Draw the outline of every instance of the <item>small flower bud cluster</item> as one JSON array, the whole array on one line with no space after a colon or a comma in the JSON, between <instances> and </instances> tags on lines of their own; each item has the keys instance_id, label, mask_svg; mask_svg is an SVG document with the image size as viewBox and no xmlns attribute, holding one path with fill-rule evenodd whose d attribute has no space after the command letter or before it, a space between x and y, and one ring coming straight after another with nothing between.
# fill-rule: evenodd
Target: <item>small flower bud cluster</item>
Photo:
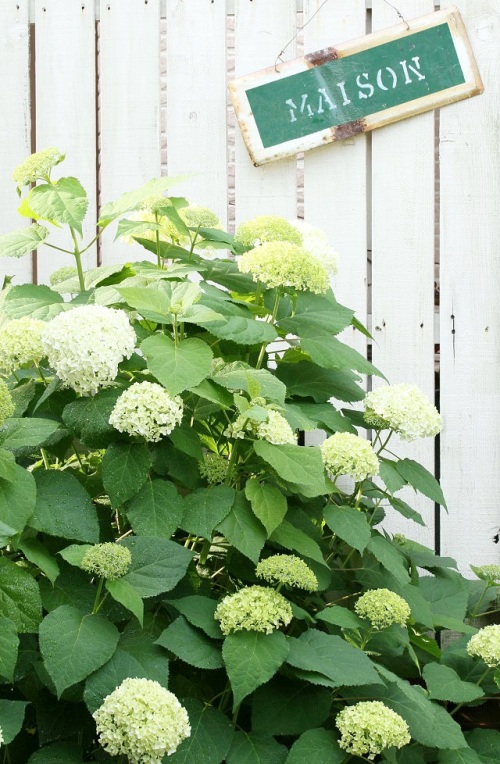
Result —
<instances>
[{"instance_id":1,"label":"small flower bud cluster","mask_svg":"<svg viewBox=\"0 0 500 764\"><path fill-rule=\"evenodd\" d=\"M481 579L486 581L495 582L495 583L500 582L500 565L494 564L487 564L477 567L472 568L474 573Z\"/></svg>"},{"instance_id":2,"label":"small flower bud cluster","mask_svg":"<svg viewBox=\"0 0 500 764\"><path fill-rule=\"evenodd\" d=\"M172 397L165 388L158 384L145 381L131 385L117 400L109 419L109 423L120 432L126 432L131 435L144 437L148 442L157 442L164 436L169 434L182 421L183 409L183 403L180 396Z\"/></svg>"},{"instance_id":3,"label":"small flower bud cluster","mask_svg":"<svg viewBox=\"0 0 500 764\"><path fill-rule=\"evenodd\" d=\"M370 761L387 748L393 747L401 748L409 743L411 739L408 725L402 717L380 701L364 701L345 707L337 716L335 723L341 734L339 746L352 755L366 756Z\"/></svg>"},{"instance_id":4,"label":"small flower bud cluster","mask_svg":"<svg viewBox=\"0 0 500 764\"><path fill-rule=\"evenodd\" d=\"M95 545L88 549L84 555L81 564L81 568L87 572L91 573L109 580L115 580L126 575L130 567L132 560L131 554L129 549L114 542L107 542Z\"/></svg>"},{"instance_id":5,"label":"small flower bud cluster","mask_svg":"<svg viewBox=\"0 0 500 764\"><path fill-rule=\"evenodd\" d=\"M56 147L50 147L46 149L35 153L31 155L22 163L15 168L12 176L14 181L19 186L24 186L35 182L40 179L46 179L50 174L51 169L62 161L65 155L60 152Z\"/></svg>"},{"instance_id":6,"label":"small flower bud cluster","mask_svg":"<svg viewBox=\"0 0 500 764\"><path fill-rule=\"evenodd\" d=\"M470 656L481 658L488 666L493 667L500 666L500 624L493 624L480 629L477 633L472 636L467 645L467 651Z\"/></svg>"},{"instance_id":7,"label":"small flower bud cluster","mask_svg":"<svg viewBox=\"0 0 500 764\"><path fill-rule=\"evenodd\" d=\"M407 384L400 384L391 386L383 386L367 394L364 400L365 411L364 418L367 425L379 429L392 429L400 435L401 439L411 441L421 437L432 437L438 434L442 427L441 417L437 410L427 399L421 390L415 386Z\"/></svg>"},{"instance_id":8,"label":"small flower bud cluster","mask_svg":"<svg viewBox=\"0 0 500 764\"><path fill-rule=\"evenodd\" d=\"M238 439L243 439L246 433L260 440L264 440L275 445L283 445L285 444L296 445L297 441L297 437L287 421L280 413L270 408L267 413L267 421L258 423L251 419L245 414L240 414L232 424L227 427L224 433L227 437Z\"/></svg>"},{"instance_id":9,"label":"small flower bud cluster","mask_svg":"<svg viewBox=\"0 0 500 764\"><path fill-rule=\"evenodd\" d=\"M321 450L325 467L328 472L335 476L340 475L348 475L360 482L379 473L379 461L370 443L365 439L350 433L336 433L324 441L321 446Z\"/></svg>"},{"instance_id":10,"label":"small flower bud cluster","mask_svg":"<svg viewBox=\"0 0 500 764\"><path fill-rule=\"evenodd\" d=\"M0 340L0 370L9 375L25 364L34 362L39 363L44 354L41 337L43 331L47 325L44 321L33 319L27 316L21 318L8 321L1 327Z\"/></svg>"},{"instance_id":11,"label":"small flower bud cluster","mask_svg":"<svg viewBox=\"0 0 500 764\"><path fill-rule=\"evenodd\" d=\"M289 586L296 587L310 592L317 591L318 587L318 581L315 575L305 562L295 555L278 554L269 557L259 562L256 567L256 576L272 583L285 584Z\"/></svg>"},{"instance_id":12,"label":"small flower bud cluster","mask_svg":"<svg viewBox=\"0 0 500 764\"><path fill-rule=\"evenodd\" d=\"M214 485L223 483L226 477L228 465L228 460L224 457L218 454L210 452L205 454L203 462L199 463L198 467L200 475L205 478L210 485Z\"/></svg>"},{"instance_id":13,"label":"small flower bud cluster","mask_svg":"<svg viewBox=\"0 0 500 764\"><path fill-rule=\"evenodd\" d=\"M15 409L14 403L12 397L8 388L6 384L3 380L0 380L0 428L8 417L13 416Z\"/></svg>"},{"instance_id":14,"label":"small flower bud cluster","mask_svg":"<svg viewBox=\"0 0 500 764\"><path fill-rule=\"evenodd\" d=\"M105 698L102 705L93 713L101 746L112 756L125 755L130 764L161 764L165 755L170 755L174 753L182 741L190 736L191 732L187 711L179 702L175 695L153 680L137 678L128 678L121 683L118 688Z\"/></svg>"},{"instance_id":15,"label":"small flower bud cluster","mask_svg":"<svg viewBox=\"0 0 500 764\"><path fill-rule=\"evenodd\" d=\"M293 615L291 606L283 596L271 588L256 585L244 588L232 595L228 595L220 602L215 611L215 617L220 623L220 628L225 635L242 630L263 632L269 634L283 625L289 625Z\"/></svg>"},{"instance_id":16,"label":"small flower bud cluster","mask_svg":"<svg viewBox=\"0 0 500 764\"><path fill-rule=\"evenodd\" d=\"M355 612L362 618L369 620L372 626L375 630L379 630L387 628L396 623L404 627L411 615L411 611L407 602L400 596L390 590L383 588L366 591L357 601L354 606Z\"/></svg>"},{"instance_id":17,"label":"small flower bud cluster","mask_svg":"<svg viewBox=\"0 0 500 764\"><path fill-rule=\"evenodd\" d=\"M126 315L123 311L97 305L85 305L60 313L46 325L42 333L42 346L50 365L54 369L64 385L85 396L95 395L100 387L110 387L118 372L118 365L123 359L131 356L136 344L136 335Z\"/></svg>"},{"instance_id":18,"label":"small flower bud cluster","mask_svg":"<svg viewBox=\"0 0 500 764\"><path fill-rule=\"evenodd\" d=\"M326 292L329 286L328 272L318 259L309 254L302 246L286 241L272 241L250 250L238 258L238 269L243 273L250 273L255 281L264 282L269 288L286 286L301 291L310 291L317 294Z\"/></svg>"}]
</instances>

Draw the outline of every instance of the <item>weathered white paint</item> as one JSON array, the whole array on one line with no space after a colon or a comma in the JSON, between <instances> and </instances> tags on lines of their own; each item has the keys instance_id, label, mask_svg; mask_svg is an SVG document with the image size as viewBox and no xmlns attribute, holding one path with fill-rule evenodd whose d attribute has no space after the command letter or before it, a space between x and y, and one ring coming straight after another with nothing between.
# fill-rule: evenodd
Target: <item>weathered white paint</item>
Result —
<instances>
[{"instance_id":1,"label":"weathered white paint","mask_svg":"<svg viewBox=\"0 0 500 764\"><path fill-rule=\"evenodd\" d=\"M497 483L500 461L500 397L499 393L500 329L498 303L498 287L500 283L500 177L499 129L500 91L499 87L500 7L489 0L462 0L460 5L485 84L485 93L479 98L441 112L441 404L445 425L441 440L442 450L441 470L443 487L449 503L449 515L442 518L442 551L457 558L463 571L470 573L468 565L500 562L500 548L492 542L500 524Z\"/></svg>"},{"instance_id":2,"label":"weathered white paint","mask_svg":"<svg viewBox=\"0 0 500 764\"><path fill-rule=\"evenodd\" d=\"M372 208L372 309L373 361L384 373L391 383L409 382L418 385L432 401L434 385L434 114L428 113L374 132L372 138L371 204ZM434 507L432 502L407 490L398 494L423 515L428 527L423 529L394 512L389 515L385 526L392 532L402 532L430 546L434 544ZM391 442L390 447L399 455L417 460L434 472L434 442L427 438L410 444ZM397 21L397 13L384 0L374 0L372 16L373 29L380 29ZM410 18L433 11L433 0L401 0L397 5L403 16ZM381 383L374 377L374 387Z\"/></svg>"},{"instance_id":3,"label":"weathered white paint","mask_svg":"<svg viewBox=\"0 0 500 764\"><path fill-rule=\"evenodd\" d=\"M167 62L167 95L166 128L168 137L167 148L167 164L169 177L193 172L193 177L171 190L173 195L187 195L192 203L210 207L219 217L225 227L227 223L227 148L226 83L226 13L225 2L196 4L173 0L167 4L166 36ZM209 76L199 76L202 72Z\"/></svg>"},{"instance_id":4,"label":"weathered white paint","mask_svg":"<svg viewBox=\"0 0 500 764\"><path fill-rule=\"evenodd\" d=\"M35 5L36 45L36 149L41 150L54 145L67 155L65 161L53 171L53 178L72 176L80 180L89 198L89 206L83 228L83 243L89 243L95 235L96 209L96 100L95 43L95 0L70 0L39 0ZM37 253L37 279L39 283L48 283L50 274L62 266L75 266L74 258L43 245ZM51 231L50 242L59 247L73 249L67 227L60 231L47 224ZM92 246L83 256L83 269L94 267L97 263L96 247Z\"/></svg>"},{"instance_id":5,"label":"weathered white paint","mask_svg":"<svg viewBox=\"0 0 500 764\"><path fill-rule=\"evenodd\" d=\"M16 212L19 202L12 179L12 172L15 166L23 161L31 153L31 124L30 101L29 56L29 33L28 0L18 0L0 3L0 37L2 41L0 48L0 103L2 103L2 118L0 122L0 234L21 228L29 222L19 216ZM6 275L15 275L16 284L31 280L32 274L31 255L21 259L7 258L0 258L0 288Z\"/></svg>"},{"instance_id":6,"label":"weathered white paint","mask_svg":"<svg viewBox=\"0 0 500 764\"><path fill-rule=\"evenodd\" d=\"M289 0L275 0L271 3L267 0L244 1L235 5L235 77L241 76L257 69L273 65L282 48L292 39L296 29L296 17L294 3ZM275 214L290 218L296 217L296 158L284 160L265 167L255 168L249 158L241 136L237 129L235 151L236 223L238 223L261 214ZM293 43L287 48L284 59L289 60L295 57L295 44Z\"/></svg>"},{"instance_id":7,"label":"weathered white paint","mask_svg":"<svg viewBox=\"0 0 500 764\"><path fill-rule=\"evenodd\" d=\"M100 84L101 202L105 204L116 199L124 192L133 190L152 178L160 176L160 15L159 0L129 0L125 3L120 0L108 0L101 4L100 37ZM136 257L136 251L121 241L113 242L117 227L113 223L101 238L101 261L105 264L125 262Z\"/></svg>"}]
</instances>

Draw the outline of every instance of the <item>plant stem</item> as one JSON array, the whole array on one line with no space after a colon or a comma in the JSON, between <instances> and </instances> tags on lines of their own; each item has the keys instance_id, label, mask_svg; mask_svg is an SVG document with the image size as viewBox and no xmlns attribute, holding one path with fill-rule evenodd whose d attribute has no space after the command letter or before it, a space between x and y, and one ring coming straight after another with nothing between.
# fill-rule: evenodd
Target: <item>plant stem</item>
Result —
<instances>
[{"instance_id":1,"label":"plant stem","mask_svg":"<svg viewBox=\"0 0 500 764\"><path fill-rule=\"evenodd\" d=\"M239 440L236 440L232 449L227 471L226 476L224 483L226 485L230 485L230 483L234 469L238 453Z\"/></svg>"},{"instance_id":2,"label":"plant stem","mask_svg":"<svg viewBox=\"0 0 500 764\"><path fill-rule=\"evenodd\" d=\"M76 262L77 267L80 291L85 291L85 286L84 277L81 260L81 255L78 244L76 233L73 227L70 227L70 229L74 245L74 252L73 252Z\"/></svg>"},{"instance_id":3,"label":"plant stem","mask_svg":"<svg viewBox=\"0 0 500 764\"><path fill-rule=\"evenodd\" d=\"M233 728L236 728L236 724L238 716L239 711L240 709L240 705L238 705L235 709L233 714L232 721Z\"/></svg>"},{"instance_id":4,"label":"plant stem","mask_svg":"<svg viewBox=\"0 0 500 764\"><path fill-rule=\"evenodd\" d=\"M199 563L200 565L204 565L206 563L211 546L211 540L207 539L205 539L199 558Z\"/></svg>"},{"instance_id":5,"label":"plant stem","mask_svg":"<svg viewBox=\"0 0 500 764\"><path fill-rule=\"evenodd\" d=\"M100 606L99 602L101 595L104 582L104 577L101 576L99 582L93 607L92 614L96 614Z\"/></svg>"},{"instance_id":6,"label":"plant stem","mask_svg":"<svg viewBox=\"0 0 500 764\"><path fill-rule=\"evenodd\" d=\"M479 687L488 674L492 669L494 667L488 666L486 670L483 673L477 682L478 687ZM460 703L456 706L450 711L450 715L454 715L464 704L464 702Z\"/></svg>"},{"instance_id":7,"label":"plant stem","mask_svg":"<svg viewBox=\"0 0 500 764\"><path fill-rule=\"evenodd\" d=\"M62 248L52 244L46 242L42 242L44 246L63 252L63 253L73 255L74 253L73 251Z\"/></svg>"},{"instance_id":8,"label":"plant stem","mask_svg":"<svg viewBox=\"0 0 500 764\"><path fill-rule=\"evenodd\" d=\"M81 468L84 473L85 471L84 466L80 455L73 441L72 446L73 450Z\"/></svg>"},{"instance_id":9,"label":"plant stem","mask_svg":"<svg viewBox=\"0 0 500 764\"><path fill-rule=\"evenodd\" d=\"M470 618L474 618L478 616L480 606L488 589L491 588L490 584L487 582L485 587L474 609L474 610L475 611L470 614Z\"/></svg>"},{"instance_id":10,"label":"plant stem","mask_svg":"<svg viewBox=\"0 0 500 764\"><path fill-rule=\"evenodd\" d=\"M50 469L50 464L46 451L42 448L40 449L45 469Z\"/></svg>"},{"instance_id":11,"label":"plant stem","mask_svg":"<svg viewBox=\"0 0 500 764\"><path fill-rule=\"evenodd\" d=\"M281 297L281 293L278 288L276 295L275 301L271 317L269 323L273 324L276 319L278 313ZM264 342L261 347L260 351L256 365L256 369L260 369L264 358L265 353L268 343Z\"/></svg>"},{"instance_id":12,"label":"plant stem","mask_svg":"<svg viewBox=\"0 0 500 764\"><path fill-rule=\"evenodd\" d=\"M40 365L38 363L34 362L36 368L44 384L47 386L48 383L47 380L44 375Z\"/></svg>"},{"instance_id":13,"label":"plant stem","mask_svg":"<svg viewBox=\"0 0 500 764\"><path fill-rule=\"evenodd\" d=\"M162 269L162 264L160 252L160 245L159 230L155 228L155 236L156 248L157 262L158 268ZM155 212L155 221L157 225L159 223L159 219L158 214L159 213Z\"/></svg>"}]
</instances>

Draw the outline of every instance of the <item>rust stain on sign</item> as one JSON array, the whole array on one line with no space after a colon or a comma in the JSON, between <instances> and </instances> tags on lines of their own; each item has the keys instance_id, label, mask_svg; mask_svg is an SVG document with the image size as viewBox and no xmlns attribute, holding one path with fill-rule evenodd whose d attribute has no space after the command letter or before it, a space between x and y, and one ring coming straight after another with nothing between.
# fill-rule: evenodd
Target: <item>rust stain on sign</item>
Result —
<instances>
[{"instance_id":1,"label":"rust stain on sign","mask_svg":"<svg viewBox=\"0 0 500 764\"><path fill-rule=\"evenodd\" d=\"M332 142L341 141L396 121L479 94L484 89L460 13L453 7L366 36L357 40L325 48L280 65L279 71L273 66L232 81L229 86L236 114L244 140L253 163L259 165L296 154Z\"/></svg>"}]
</instances>

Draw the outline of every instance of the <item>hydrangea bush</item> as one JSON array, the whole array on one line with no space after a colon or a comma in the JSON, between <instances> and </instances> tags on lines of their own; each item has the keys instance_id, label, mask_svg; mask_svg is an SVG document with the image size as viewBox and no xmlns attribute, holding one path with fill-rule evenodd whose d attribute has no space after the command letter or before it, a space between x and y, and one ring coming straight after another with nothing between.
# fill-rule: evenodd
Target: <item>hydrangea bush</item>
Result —
<instances>
[{"instance_id":1,"label":"hydrangea bush","mask_svg":"<svg viewBox=\"0 0 500 764\"><path fill-rule=\"evenodd\" d=\"M67 266L53 275L50 286L5 282L0 297L0 745L7 764L110 762L133 764L334 764L373 760L404 764L500 760L500 733L484 729L465 734L458 722L462 707L497 692L500 664L500 627L475 628L473 618L495 609L500 566L473 568L478 580L468 581L457 572L456 563L400 535L392 537L383 521L396 513L420 525L426 520L406 502L409 488L444 506L440 485L422 465L386 450L393 432L406 440L437 435L442 423L433 405L412 384L389 385L379 370L338 338L348 326L367 333L350 309L338 303L329 285L339 259L322 232L306 223L262 215L227 235L211 211L166 194L176 179L158 178L102 207L95 238L111 225L129 262L82 271L81 255L91 244L80 237L88 199L77 178L52 175L65 156L52 147L29 158L13 175L22 199L20 213L37 222L0 238L0 256L20 257L37 248L39 257L50 257L52 229L67 230ZM302 433L319 429L326 433L322 446L300 446ZM451 629L459 638L441 642L442 631ZM372 378L374 391L366 395L363 374Z\"/></svg>"}]
</instances>

